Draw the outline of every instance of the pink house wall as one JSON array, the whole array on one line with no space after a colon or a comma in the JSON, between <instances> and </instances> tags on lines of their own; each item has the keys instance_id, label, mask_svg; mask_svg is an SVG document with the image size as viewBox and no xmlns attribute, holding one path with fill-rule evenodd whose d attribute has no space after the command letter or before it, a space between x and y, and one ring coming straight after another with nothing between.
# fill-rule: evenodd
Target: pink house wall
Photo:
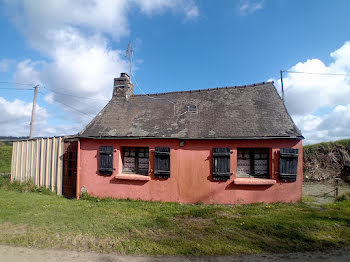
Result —
<instances>
[{"instance_id":1,"label":"pink house wall","mask_svg":"<svg viewBox=\"0 0 350 262\"><path fill-rule=\"evenodd\" d=\"M158 201L188 203L208 203L229 204L263 202L269 203L276 202L293 202L300 201L302 196L302 182L303 178L302 157L302 141L298 139L245 140L185 140L185 146L180 147L178 139L126 139L122 140L104 139L81 139L80 143L79 158L80 165L77 189L77 195L82 187L86 187L89 194L100 197L111 197L125 199L125 198ZM236 171L237 163L237 148L270 148L270 179L277 181L274 185L253 184L237 185ZM122 166L121 151L122 147L149 147L150 152L149 163L150 181L130 180L120 179L115 177L122 174ZM296 182L282 182L278 180L279 171L279 148L299 148L298 173ZM231 151L230 167L231 171L231 178L226 181L211 181L212 149L216 147L230 147ZM154 178L154 147L170 147L171 175L169 179ZM99 146L113 146L114 150L113 160L114 172L111 176L99 175L98 170ZM253 183L259 180L253 179Z\"/></svg>"}]
</instances>

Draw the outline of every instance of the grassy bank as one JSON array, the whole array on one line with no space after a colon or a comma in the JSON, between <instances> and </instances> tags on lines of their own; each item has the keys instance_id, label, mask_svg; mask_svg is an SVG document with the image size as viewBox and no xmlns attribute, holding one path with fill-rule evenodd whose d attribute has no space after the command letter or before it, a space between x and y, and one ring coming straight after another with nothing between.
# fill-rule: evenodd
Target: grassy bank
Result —
<instances>
[{"instance_id":1,"label":"grassy bank","mask_svg":"<svg viewBox=\"0 0 350 262\"><path fill-rule=\"evenodd\" d=\"M350 139L345 139L332 142L326 142L317 144L309 145L303 147L303 159L304 177L304 181L325 181L334 182L334 178L338 177L342 174L345 167L348 163L347 163L350 158ZM343 175L343 179L345 179L345 175Z\"/></svg>"},{"instance_id":2,"label":"grassy bank","mask_svg":"<svg viewBox=\"0 0 350 262\"><path fill-rule=\"evenodd\" d=\"M344 140L339 140L331 142L326 142L315 144L314 144L303 146L303 150L304 154L311 154L318 151L331 151L331 150L339 147L342 148L350 148L350 139L342 139Z\"/></svg>"},{"instance_id":3,"label":"grassy bank","mask_svg":"<svg viewBox=\"0 0 350 262\"><path fill-rule=\"evenodd\" d=\"M294 204L277 204L269 205L263 204L228 206L218 205L182 205L174 203L166 203L88 198L78 201L45 194L48 192L32 189L30 184L25 185L9 184L8 178L0 178L0 243L26 246L64 248L79 250L92 250L106 252L117 252L123 254L144 254L153 255L157 254L176 255L208 255L297 251L322 250L350 245L350 202L346 201L314 207L304 203Z\"/></svg>"},{"instance_id":4,"label":"grassy bank","mask_svg":"<svg viewBox=\"0 0 350 262\"><path fill-rule=\"evenodd\" d=\"M12 150L12 146L6 145L5 144L0 142L0 173L10 173L11 171L11 160Z\"/></svg>"}]
</instances>

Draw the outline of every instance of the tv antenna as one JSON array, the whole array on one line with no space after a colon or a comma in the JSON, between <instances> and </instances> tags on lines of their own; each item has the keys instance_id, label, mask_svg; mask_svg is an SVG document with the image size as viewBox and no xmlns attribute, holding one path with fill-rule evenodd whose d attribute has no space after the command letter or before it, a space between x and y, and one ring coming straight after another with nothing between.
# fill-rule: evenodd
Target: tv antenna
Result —
<instances>
[{"instance_id":1,"label":"tv antenna","mask_svg":"<svg viewBox=\"0 0 350 262\"><path fill-rule=\"evenodd\" d=\"M126 52L126 57L129 61L129 74L131 78L132 72L132 68L133 54L133 50L131 40L128 44L128 46Z\"/></svg>"}]
</instances>

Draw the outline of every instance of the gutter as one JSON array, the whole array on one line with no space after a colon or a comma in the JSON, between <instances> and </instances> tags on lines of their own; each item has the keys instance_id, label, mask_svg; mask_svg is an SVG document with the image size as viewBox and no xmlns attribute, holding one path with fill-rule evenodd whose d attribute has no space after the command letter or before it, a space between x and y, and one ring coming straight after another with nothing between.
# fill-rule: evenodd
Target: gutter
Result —
<instances>
[{"instance_id":1,"label":"gutter","mask_svg":"<svg viewBox=\"0 0 350 262\"><path fill-rule=\"evenodd\" d=\"M76 138L93 139L121 139L125 140L132 139L167 139L188 140L255 140L259 139L261 140L282 139L306 139L302 136L273 136L253 137L218 137L212 138L208 137L198 138L178 137L126 137L106 136L76 136Z\"/></svg>"}]
</instances>

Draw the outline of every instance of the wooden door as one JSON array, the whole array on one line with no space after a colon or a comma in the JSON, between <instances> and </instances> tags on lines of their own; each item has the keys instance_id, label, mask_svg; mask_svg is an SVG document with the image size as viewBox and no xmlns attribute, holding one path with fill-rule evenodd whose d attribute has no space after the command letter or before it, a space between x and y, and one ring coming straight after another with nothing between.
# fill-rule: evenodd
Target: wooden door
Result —
<instances>
[{"instance_id":1,"label":"wooden door","mask_svg":"<svg viewBox=\"0 0 350 262\"><path fill-rule=\"evenodd\" d=\"M62 193L65 197L72 198L76 197L76 191L77 169L77 142L65 142L64 146L63 165L63 174L62 189Z\"/></svg>"}]
</instances>

